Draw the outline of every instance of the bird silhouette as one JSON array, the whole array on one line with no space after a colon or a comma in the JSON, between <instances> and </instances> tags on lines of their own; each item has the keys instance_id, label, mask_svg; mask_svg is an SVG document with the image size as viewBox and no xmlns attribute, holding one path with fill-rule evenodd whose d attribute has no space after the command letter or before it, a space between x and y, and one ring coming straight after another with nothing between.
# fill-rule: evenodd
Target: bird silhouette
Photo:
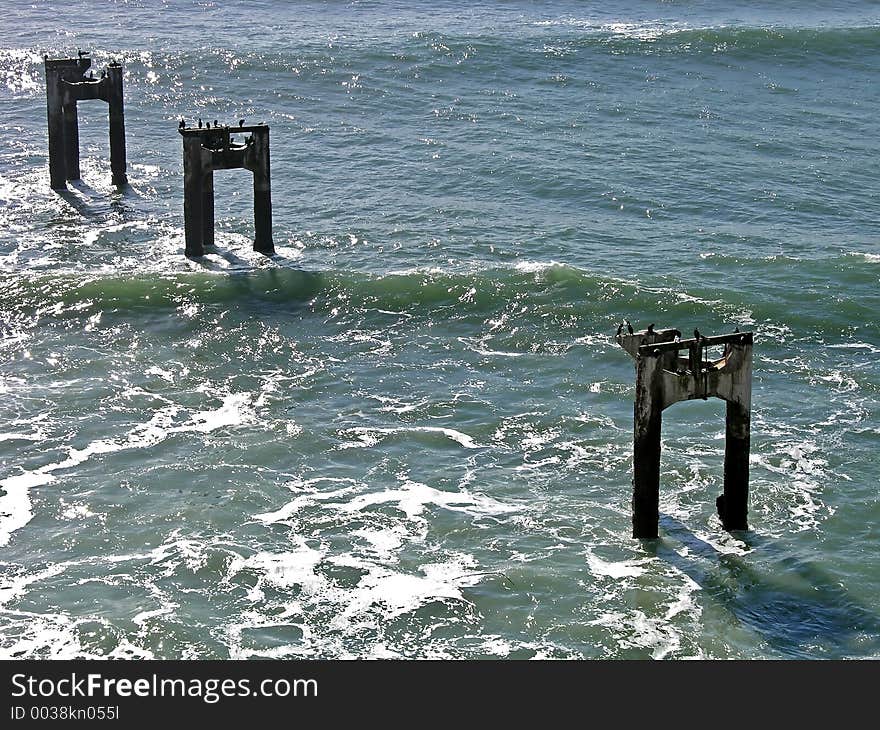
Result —
<instances>
[{"instance_id":1,"label":"bird silhouette","mask_svg":"<svg viewBox=\"0 0 880 730\"><path fill-rule=\"evenodd\" d=\"M198 128L200 128L200 130L203 126L203 123L201 118L199 118L198 121Z\"/></svg>"},{"instance_id":2,"label":"bird silhouette","mask_svg":"<svg viewBox=\"0 0 880 730\"><path fill-rule=\"evenodd\" d=\"M179 123L179 129L183 130L186 126L185 120L181 119Z\"/></svg>"},{"instance_id":3,"label":"bird silhouette","mask_svg":"<svg viewBox=\"0 0 880 730\"><path fill-rule=\"evenodd\" d=\"M693 333L694 335L694 339L698 341L702 340L701 339L701 335L698 329L696 328L695 328Z\"/></svg>"},{"instance_id":4,"label":"bird silhouette","mask_svg":"<svg viewBox=\"0 0 880 730\"><path fill-rule=\"evenodd\" d=\"M215 118L214 123L214 128L217 128L218 126L218 122Z\"/></svg>"},{"instance_id":5,"label":"bird silhouette","mask_svg":"<svg viewBox=\"0 0 880 730\"><path fill-rule=\"evenodd\" d=\"M240 119L239 122L239 127L243 127L244 125L244 119Z\"/></svg>"},{"instance_id":6,"label":"bird silhouette","mask_svg":"<svg viewBox=\"0 0 880 730\"><path fill-rule=\"evenodd\" d=\"M650 334L654 334L654 327L655 325L656 324L652 323L648 325L647 329L647 333Z\"/></svg>"},{"instance_id":7,"label":"bird silhouette","mask_svg":"<svg viewBox=\"0 0 880 730\"><path fill-rule=\"evenodd\" d=\"M735 333L739 333L740 331L739 327L737 326L734 331Z\"/></svg>"},{"instance_id":8,"label":"bird silhouette","mask_svg":"<svg viewBox=\"0 0 880 730\"><path fill-rule=\"evenodd\" d=\"M625 319L627 330L630 335L634 334L634 331L632 326L629 320Z\"/></svg>"},{"instance_id":9,"label":"bird silhouette","mask_svg":"<svg viewBox=\"0 0 880 730\"><path fill-rule=\"evenodd\" d=\"M618 337L621 335L624 325L621 321L617 329L616 336Z\"/></svg>"}]
</instances>

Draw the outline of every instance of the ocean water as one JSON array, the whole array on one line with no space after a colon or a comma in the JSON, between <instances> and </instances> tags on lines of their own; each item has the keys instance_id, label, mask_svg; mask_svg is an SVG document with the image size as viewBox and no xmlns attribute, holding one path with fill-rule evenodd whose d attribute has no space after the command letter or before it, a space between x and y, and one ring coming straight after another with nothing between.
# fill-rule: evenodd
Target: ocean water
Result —
<instances>
[{"instance_id":1,"label":"ocean water","mask_svg":"<svg viewBox=\"0 0 880 730\"><path fill-rule=\"evenodd\" d=\"M85 2L5 2L0 26L0 657L251 658L827 658L880 656L880 459L880 294L880 9L873 3L772 2L473 3ZM716 399L675 405L664 416L660 540L630 538L633 365L612 338L622 319L703 332L755 331L750 532L725 534L713 508L723 480L724 404ZM200 118L271 125L275 258L254 254L249 173L234 170L216 175L217 249L199 261L183 257L182 158L177 120ZM97 69L113 58L124 62L129 189L111 187L105 105L79 105L83 179L61 195L49 189L43 55L72 56L90 49Z\"/></svg>"}]
</instances>

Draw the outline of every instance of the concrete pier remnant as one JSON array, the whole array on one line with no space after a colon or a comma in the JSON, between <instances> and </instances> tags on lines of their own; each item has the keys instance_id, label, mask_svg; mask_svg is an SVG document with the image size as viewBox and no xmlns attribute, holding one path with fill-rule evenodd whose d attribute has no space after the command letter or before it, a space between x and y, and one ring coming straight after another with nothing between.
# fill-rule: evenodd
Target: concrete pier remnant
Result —
<instances>
[{"instance_id":1,"label":"concrete pier remnant","mask_svg":"<svg viewBox=\"0 0 880 730\"><path fill-rule=\"evenodd\" d=\"M81 51L75 59L50 59L44 56L46 78L50 182L52 189L65 189L67 180L79 180L80 174L78 116L77 102L96 98L107 102L109 107L109 131L111 168L113 185L120 186L127 185L122 65L112 61L97 78L91 73L85 76L91 65L91 57Z\"/></svg>"},{"instance_id":2,"label":"concrete pier remnant","mask_svg":"<svg viewBox=\"0 0 880 730\"><path fill-rule=\"evenodd\" d=\"M726 441L724 467L724 492L715 500L719 515L725 530L747 530L753 332L737 332L727 335L704 337L695 329L693 339L682 340L677 329L654 330L653 325L641 332L632 332L627 322L627 332L622 326L618 329L617 341L636 361L636 387L634 411L633 510L633 538L658 538L660 464L662 411L678 401L716 397L726 401ZM718 359L708 359L707 349L723 347Z\"/></svg>"},{"instance_id":3,"label":"concrete pier remnant","mask_svg":"<svg viewBox=\"0 0 880 730\"><path fill-rule=\"evenodd\" d=\"M216 169L247 169L253 173L255 236L253 250L269 255L275 253L272 235L272 215L270 173L269 127L264 124L245 126L242 121L236 126L209 126L187 127L182 121L177 129L183 138L184 182L185 256L203 256L205 247L214 243L214 197L213 174ZM237 141L232 135L249 135Z\"/></svg>"}]
</instances>

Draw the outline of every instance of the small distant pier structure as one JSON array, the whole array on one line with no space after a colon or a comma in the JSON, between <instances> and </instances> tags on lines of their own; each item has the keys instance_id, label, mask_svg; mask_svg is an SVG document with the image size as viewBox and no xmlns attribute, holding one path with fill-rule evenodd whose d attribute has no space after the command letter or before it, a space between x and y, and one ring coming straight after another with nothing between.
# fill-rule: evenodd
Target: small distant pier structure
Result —
<instances>
[{"instance_id":1,"label":"small distant pier structure","mask_svg":"<svg viewBox=\"0 0 880 730\"><path fill-rule=\"evenodd\" d=\"M108 103L109 109L109 131L112 183L117 186L127 185L124 112L123 103L123 70L120 63L113 61L96 77L90 69L91 59L88 53L79 52L77 58L54 59L44 56L47 99L49 161L51 187L56 190L65 189L67 181L80 179L79 137L77 102L98 98Z\"/></svg>"},{"instance_id":2,"label":"small distant pier structure","mask_svg":"<svg viewBox=\"0 0 880 730\"><path fill-rule=\"evenodd\" d=\"M184 183L185 254L189 257L204 256L206 246L214 244L214 171L224 169L245 169L253 172L254 218L255 235L253 250L269 255L274 254L270 173L269 127L264 124L245 126L242 121L236 126L202 126L201 120L196 127L187 127L182 120L178 128L183 140ZM247 135L240 141L233 135Z\"/></svg>"},{"instance_id":3,"label":"small distant pier structure","mask_svg":"<svg viewBox=\"0 0 880 730\"><path fill-rule=\"evenodd\" d=\"M747 530L753 332L739 332L719 336L703 337L695 330L693 339L682 340L678 329L626 331L621 324L616 340L635 360L636 384L634 411L634 447L632 513L633 537L647 539L658 538L662 411L678 401L716 397L726 401L726 433L723 494L715 500L723 527L727 530ZM707 348L723 347L720 359L707 358Z\"/></svg>"}]
</instances>

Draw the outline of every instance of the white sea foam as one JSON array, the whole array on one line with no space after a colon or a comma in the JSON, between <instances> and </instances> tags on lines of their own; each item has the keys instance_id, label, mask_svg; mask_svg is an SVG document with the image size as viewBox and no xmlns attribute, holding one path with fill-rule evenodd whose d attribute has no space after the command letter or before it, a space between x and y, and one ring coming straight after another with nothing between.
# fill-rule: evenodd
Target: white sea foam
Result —
<instances>
[{"instance_id":1,"label":"white sea foam","mask_svg":"<svg viewBox=\"0 0 880 730\"><path fill-rule=\"evenodd\" d=\"M846 254L850 256L862 258L864 262L869 263L880 263L880 254L871 253L863 252L850 252Z\"/></svg>"},{"instance_id":2,"label":"white sea foam","mask_svg":"<svg viewBox=\"0 0 880 730\"><path fill-rule=\"evenodd\" d=\"M328 586L328 579L314 572L325 556L325 551L309 547L304 540L299 540L294 549L283 553L260 552L248 558L234 561L227 572L234 574L246 568L261 572L265 581L283 588L299 586L308 593L317 593Z\"/></svg>"},{"instance_id":3,"label":"white sea foam","mask_svg":"<svg viewBox=\"0 0 880 730\"><path fill-rule=\"evenodd\" d=\"M8 544L12 533L24 526L32 519L32 503L29 492L30 488L50 483L55 478L50 474L39 470L35 472L28 472L1 480L0 485L6 494L0 495L0 547Z\"/></svg>"},{"instance_id":4,"label":"white sea foam","mask_svg":"<svg viewBox=\"0 0 880 730\"><path fill-rule=\"evenodd\" d=\"M81 449L69 447L67 459L0 480L4 493L0 497L0 546L8 544L12 533L26 525L33 517L30 489L52 483L55 479L54 473L73 468L96 456L131 449L150 448L165 440L170 434L190 432L208 433L223 427L246 424L255 419L249 393L232 393L224 396L220 408L195 412L187 422L177 426L172 426L173 419L183 409L174 405L160 408L148 422L134 427L124 440L100 439L91 442Z\"/></svg>"},{"instance_id":5,"label":"white sea foam","mask_svg":"<svg viewBox=\"0 0 880 730\"><path fill-rule=\"evenodd\" d=\"M635 577L642 575L646 572L646 568L642 567L651 560L650 558L634 559L614 562L604 561L589 550L586 554L587 564L594 575L614 578Z\"/></svg>"},{"instance_id":6,"label":"white sea foam","mask_svg":"<svg viewBox=\"0 0 880 730\"><path fill-rule=\"evenodd\" d=\"M44 432L36 431L36 432L28 434L16 432L10 432L0 433L0 442L10 440L39 441L45 438Z\"/></svg>"},{"instance_id":7,"label":"white sea foam","mask_svg":"<svg viewBox=\"0 0 880 730\"><path fill-rule=\"evenodd\" d=\"M473 516L494 515L516 512L520 510L520 506L504 504L488 497L470 494L466 491L454 492L441 491L424 484L406 479L400 488L360 495L344 503L331 503L326 506L345 512L359 512L377 505L392 503L411 520L418 520L428 505L433 505L452 511L459 512Z\"/></svg>"},{"instance_id":8,"label":"white sea foam","mask_svg":"<svg viewBox=\"0 0 880 730\"><path fill-rule=\"evenodd\" d=\"M468 573L472 561L462 556L450 562L425 564L420 567L421 575L405 574L377 566L360 581L352 593L348 605L338 618L336 623L343 623L351 617L362 613L373 607L381 607L386 621L431 602L446 600L465 600L461 592L462 587L479 583L480 577Z\"/></svg>"},{"instance_id":9,"label":"white sea foam","mask_svg":"<svg viewBox=\"0 0 880 730\"><path fill-rule=\"evenodd\" d=\"M392 528L383 530L377 529L363 528L353 531L353 535L362 539L368 543L371 551L376 558L386 564L399 561L397 554L402 546L406 535L405 531L400 525Z\"/></svg>"},{"instance_id":10,"label":"white sea foam","mask_svg":"<svg viewBox=\"0 0 880 730\"><path fill-rule=\"evenodd\" d=\"M529 354L525 352L505 351L492 349L486 346L489 338L470 339L468 338L459 338L459 341L474 352L485 357L502 357L515 358L522 357Z\"/></svg>"},{"instance_id":11,"label":"white sea foam","mask_svg":"<svg viewBox=\"0 0 880 730\"><path fill-rule=\"evenodd\" d=\"M410 427L385 428L373 427L360 427L345 429L341 433L355 436L359 441L343 443L342 448L357 448L370 447L379 443L383 436L413 433L441 434L467 449L474 449L483 448L472 437L458 430L442 427L414 426Z\"/></svg>"},{"instance_id":12,"label":"white sea foam","mask_svg":"<svg viewBox=\"0 0 880 730\"><path fill-rule=\"evenodd\" d=\"M174 432L182 432L190 430L206 433L228 426L249 424L254 421L255 415L251 404L252 396L248 393L234 393L224 396L222 405L217 409L196 412L191 419L191 423L171 430Z\"/></svg>"},{"instance_id":13,"label":"white sea foam","mask_svg":"<svg viewBox=\"0 0 880 730\"><path fill-rule=\"evenodd\" d=\"M289 487L297 491L305 491L293 500L274 512L256 514L254 518L268 524L288 520L305 508L314 505L319 502L330 500L346 495L358 488L356 483L348 479L324 478L318 478L302 482L295 482ZM319 489L318 485L325 483L343 483L349 485L339 489L328 491Z\"/></svg>"},{"instance_id":14,"label":"white sea foam","mask_svg":"<svg viewBox=\"0 0 880 730\"><path fill-rule=\"evenodd\" d=\"M525 273L542 273L547 270L552 268L566 266L561 262L552 260L547 262L531 261L519 261L514 266L515 270Z\"/></svg>"}]
</instances>

